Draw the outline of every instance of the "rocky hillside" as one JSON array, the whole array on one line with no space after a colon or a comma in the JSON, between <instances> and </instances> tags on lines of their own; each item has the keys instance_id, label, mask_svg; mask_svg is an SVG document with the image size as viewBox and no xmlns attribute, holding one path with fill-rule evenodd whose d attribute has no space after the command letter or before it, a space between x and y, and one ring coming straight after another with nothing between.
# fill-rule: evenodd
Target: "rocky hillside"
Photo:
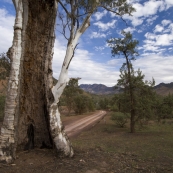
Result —
<instances>
[{"instance_id":1,"label":"rocky hillside","mask_svg":"<svg viewBox=\"0 0 173 173\"><path fill-rule=\"evenodd\" d=\"M119 93L120 92L120 88L116 88L115 90L115 87L108 87L102 84L82 84L81 83L80 88L87 92L94 94L101 95L112 94ZM155 86L154 88L157 94L161 95L165 96L163 95L173 94L173 82L167 84L163 83L159 83L161 84Z\"/></svg>"},{"instance_id":2,"label":"rocky hillside","mask_svg":"<svg viewBox=\"0 0 173 173\"><path fill-rule=\"evenodd\" d=\"M154 87L157 94L161 95L165 96L163 95L167 95L170 94L168 93L173 94L173 82L166 84L165 83L161 83Z\"/></svg>"},{"instance_id":3,"label":"rocky hillside","mask_svg":"<svg viewBox=\"0 0 173 173\"><path fill-rule=\"evenodd\" d=\"M81 83L80 88L87 92L94 94L102 95L111 94L119 93L119 90L121 89L113 87L108 87L102 84L82 84Z\"/></svg>"}]
</instances>

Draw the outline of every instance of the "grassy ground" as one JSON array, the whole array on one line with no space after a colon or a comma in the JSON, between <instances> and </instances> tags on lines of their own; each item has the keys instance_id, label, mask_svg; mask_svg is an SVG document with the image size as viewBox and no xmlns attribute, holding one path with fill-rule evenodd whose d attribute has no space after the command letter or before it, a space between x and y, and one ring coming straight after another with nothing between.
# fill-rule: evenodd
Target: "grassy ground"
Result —
<instances>
[{"instance_id":1,"label":"grassy ground","mask_svg":"<svg viewBox=\"0 0 173 173\"><path fill-rule=\"evenodd\" d=\"M125 167L129 164L129 171L155 172L173 172L173 164L172 166L173 160L173 121L170 121L158 124L157 122L153 122L139 130L134 134L129 133L129 127L123 128L117 128L109 119L111 118L107 115L107 125L103 121L98 125L90 130L82 133L77 139L73 139L72 141L75 148L80 148L81 150L85 150L97 148L104 153L109 153L113 155L123 156L127 163ZM108 158L106 159L110 160L113 158Z\"/></svg>"},{"instance_id":2,"label":"grassy ground","mask_svg":"<svg viewBox=\"0 0 173 173\"><path fill-rule=\"evenodd\" d=\"M105 119L106 119L106 125L104 120L93 127L91 129L81 133L80 135L76 137L71 139L75 152L74 158L67 158L57 157L57 154L52 150L42 150L38 149L28 152L22 152L18 153L18 157L13 166L0 165L0 172L2 173L23 172L28 173L32 172L41 173L53 172L60 173L172 173L173 171L173 122L169 121L158 124L158 123L153 121L143 128L144 129L139 130L134 134L129 133L129 127L124 128L120 128L116 127L110 119L108 114ZM76 117L71 117L71 121L73 121Z\"/></svg>"}]
</instances>

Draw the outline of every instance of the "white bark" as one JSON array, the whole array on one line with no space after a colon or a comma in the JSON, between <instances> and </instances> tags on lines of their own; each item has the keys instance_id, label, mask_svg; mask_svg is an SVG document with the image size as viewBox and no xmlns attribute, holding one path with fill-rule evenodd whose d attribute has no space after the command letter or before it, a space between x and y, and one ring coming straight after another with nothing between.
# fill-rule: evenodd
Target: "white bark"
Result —
<instances>
[{"instance_id":1,"label":"white bark","mask_svg":"<svg viewBox=\"0 0 173 173\"><path fill-rule=\"evenodd\" d=\"M22 41L22 24L23 20L22 16L23 12L23 6L22 1L18 0L15 0L14 3L16 10L16 18L14 28L14 34L13 43L11 51L11 57L10 57L12 61L11 68L11 72L9 80L8 89L7 94L8 92L8 95L6 99L5 111L5 115L2 127L1 126L0 146L0 161L5 161L9 163L14 159L15 155L14 151L12 149L15 144L15 127L14 129L15 123L15 118L18 105L17 103L18 95L19 74L20 62L22 50L22 45L21 47ZM11 152L10 150L11 147Z\"/></svg>"},{"instance_id":2,"label":"white bark","mask_svg":"<svg viewBox=\"0 0 173 173\"><path fill-rule=\"evenodd\" d=\"M73 57L76 46L78 41L80 37L90 25L90 15L88 15L81 26L77 31L73 38L74 39L69 40L68 43L66 53L62 67L59 78L58 79L58 83L52 88L52 92L54 97L54 101L51 106L50 109L50 122L51 134L52 132L54 142L58 150L62 151L66 154L65 155L72 157L74 153L67 136L65 133L63 127L62 129L62 124L61 120L60 115L57 104L58 104L60 97L62 94L69 80L68 73L68 68ZM74 33L73 30L72 33Z\"/></svg>"}]
</instances>

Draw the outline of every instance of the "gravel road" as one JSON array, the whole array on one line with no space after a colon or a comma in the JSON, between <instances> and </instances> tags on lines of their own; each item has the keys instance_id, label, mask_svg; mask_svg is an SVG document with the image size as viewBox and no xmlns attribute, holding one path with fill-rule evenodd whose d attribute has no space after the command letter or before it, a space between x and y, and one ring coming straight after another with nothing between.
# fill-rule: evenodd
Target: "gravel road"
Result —
<instances>
[{"instance_id":1,"label":"gravel road","mask_svg":"<svg viewBox=\"0 0 173 173\"><path fill-rule=\"evenodd\" d=\"M100 111L96 113L86 117L78 120L72 123L65 126L65 131L69 137L73 137L78 134L85 129L90 127L95 124L102 119L103 119L106 114L106 111Z\"/></svg>"}]
</instances>

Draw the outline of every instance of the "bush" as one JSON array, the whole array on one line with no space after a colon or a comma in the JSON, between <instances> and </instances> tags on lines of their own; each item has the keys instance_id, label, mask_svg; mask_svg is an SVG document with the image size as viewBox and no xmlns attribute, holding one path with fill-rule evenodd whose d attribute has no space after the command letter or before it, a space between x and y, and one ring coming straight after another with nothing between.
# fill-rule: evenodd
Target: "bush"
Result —
<instances>
[{"instance_id":1,"label":"bush","mask_svg":"<svg viewBox=\"0 0 173 173\"><path fill-rule=\"evenodd\" d=\"M111 120L113 120L117 126L123 128L127 122L128 118L128 115L121 112L114 112L116 113L112 113L111 116Z\"/></svg>"},{"instance_id":2,"label":"bush","mask_svg":"<svg viewBox=\"0 0 173 173\"><path fill-rule=\"evenodd\" d=\"M110 109L112 111L118 111L118 107L117 104L115 104L111 106Z\"/></svg>"}]
</instances>

